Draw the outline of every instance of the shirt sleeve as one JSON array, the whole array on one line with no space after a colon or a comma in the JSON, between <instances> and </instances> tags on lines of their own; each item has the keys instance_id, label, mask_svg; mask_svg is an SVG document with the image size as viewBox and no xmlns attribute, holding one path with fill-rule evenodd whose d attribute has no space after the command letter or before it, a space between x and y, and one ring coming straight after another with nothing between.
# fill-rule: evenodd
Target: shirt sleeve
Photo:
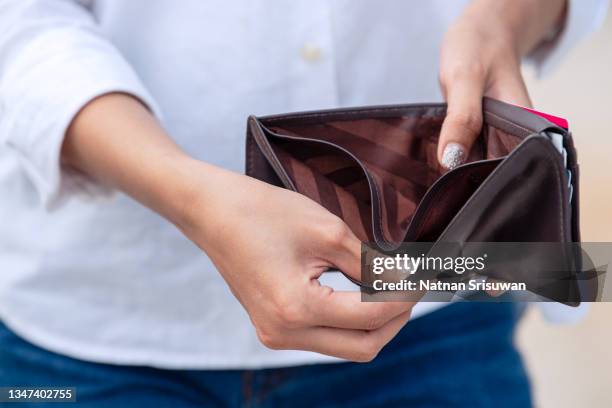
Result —
<instances>
[{"instance_id":1,"label":"shirt sleeve","mask_svg":"<svg viewBox=\"0 0 612 408\"><path fill-rule=\"evenodd\" d=\"M599 28L600 28L605 19L608 6L608 0L567 0L567 8L565 20L563 26L551 33L550 38L545 39L539 46L534 49L526 59L527 63L534 65L538 76L546 75L558 64L568 51Z\"/></svg>"},{"instance_id":2,"label":"shirt sleeve","mask_svg":"<svg viewBox=\"0 0 612 408\"><path fill-rule=\"evenodd\" d=\"M565 305L560 303L552 302L540 302L538 305L539 309L543 316L546 322L553 324L570 324L577 323L585 317L590 309L590 303L586 302L582 302L579 306L575 307Z\"/></svg>"},{"instance_id":3,"label":"shirt sleeve","mask_svg":"<svg viewBox=\"0 0 612 408\"><path fill-rule=\"evenodd\" d=\"M151 110L159 116L157 105L134 71L120 53L101 33L88 9L80 2L69 0L0 0L0 148L10 148L19 158L25 172L31 181L46 208L51 210L75 192L97 195L108 191L83 177L60 168L60 150L65 133L72 120L82 107L95 98L108 92L125 92L137 97Z\"/></svg>"}]
</instances>

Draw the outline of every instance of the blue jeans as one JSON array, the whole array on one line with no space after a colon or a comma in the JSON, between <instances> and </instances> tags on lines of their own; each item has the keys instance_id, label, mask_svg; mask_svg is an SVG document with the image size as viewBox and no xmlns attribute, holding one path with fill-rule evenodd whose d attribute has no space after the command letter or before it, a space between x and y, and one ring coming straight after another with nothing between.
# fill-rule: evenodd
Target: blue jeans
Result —
<instances>
[{"instance_id":1,"label":"blue jeans","mask_svg":"<svg viewBox=\"0 0 612 408\"><path fill-rule=\"evenodd\" d=\"M529 384L520 356L513 345L514 326L520 314L516 305L509 303L466 303L452 305L410 322L387 346L373 362L364 364L352 363L323 364L260 370L165 370L146 367L115 366L81 361L46 351L24 341L0 324L0 386L76 386L77 403L65 406L109 407L137 407L141 406L166 407L341 407L531 407ZM14 406L26 407L25 402ZM38 403L31 406L40 407L44 405ZM51 402L53 408L61 405Z\"/></svg>"}]
</instances>

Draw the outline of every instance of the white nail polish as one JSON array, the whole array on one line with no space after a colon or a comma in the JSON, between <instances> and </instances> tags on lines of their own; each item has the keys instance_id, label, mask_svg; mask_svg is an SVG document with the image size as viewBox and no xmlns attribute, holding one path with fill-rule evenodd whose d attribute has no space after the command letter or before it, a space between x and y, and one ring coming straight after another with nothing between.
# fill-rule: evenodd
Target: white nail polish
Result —
<instances>
[{"instance_id":1,"label":"white nail polish","mask_svg":"<svg viewBox=\"0 0 612 408\"><path fill-rule=\"evenodd\" d=\"M463 146L459 144L455 143L449 143L445 148L443 154L442 161L442 165L448 169L451 170L464 163L466 159L466 152Z\"/></svg>"}]
</instances>

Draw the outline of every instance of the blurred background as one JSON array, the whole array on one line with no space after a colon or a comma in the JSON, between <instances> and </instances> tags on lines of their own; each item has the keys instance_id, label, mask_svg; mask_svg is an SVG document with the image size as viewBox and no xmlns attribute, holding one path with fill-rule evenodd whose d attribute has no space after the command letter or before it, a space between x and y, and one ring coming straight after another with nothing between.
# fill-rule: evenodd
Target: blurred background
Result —
<instances>
[{"instance_id":1,"label":"blurred background","mask_svg":"<svg viewBox=\"0 0 612 408\"><path fill-rule=\"evenodd\" d=\"M525 73L534 108L568 118L576 143L581 174L581 190L580 195L582 240L586 242L597 241L612 241L612 15L609 11L603 27L594 35L574 49L551 74L538 80L528 69ZM612 303L592 304L586 318L573 325L553 325L545 321L536 308L530 308L519 329L518 342L530 371L537 406L545 408L586 407L612 407Z\"/></svg>"}]
</instances>

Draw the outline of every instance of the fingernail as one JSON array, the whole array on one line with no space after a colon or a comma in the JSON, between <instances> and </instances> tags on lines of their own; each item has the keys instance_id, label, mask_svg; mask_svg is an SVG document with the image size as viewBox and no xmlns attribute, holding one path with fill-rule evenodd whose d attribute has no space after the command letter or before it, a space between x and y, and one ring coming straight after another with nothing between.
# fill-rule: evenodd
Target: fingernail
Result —
<instances>
[{"instance_id":1,"label":"fingernail","mask_svg":"<svg viewBox=\"0 0 612 408\"><path fill-rule=\"evenodd\" d=\"M450 143L446 145L443 154L442 161L442 165L447 169L451 170L464 163L466 158L466 152L465 148L461 145L457 143Z\"/></svg>"}]
</instances>

